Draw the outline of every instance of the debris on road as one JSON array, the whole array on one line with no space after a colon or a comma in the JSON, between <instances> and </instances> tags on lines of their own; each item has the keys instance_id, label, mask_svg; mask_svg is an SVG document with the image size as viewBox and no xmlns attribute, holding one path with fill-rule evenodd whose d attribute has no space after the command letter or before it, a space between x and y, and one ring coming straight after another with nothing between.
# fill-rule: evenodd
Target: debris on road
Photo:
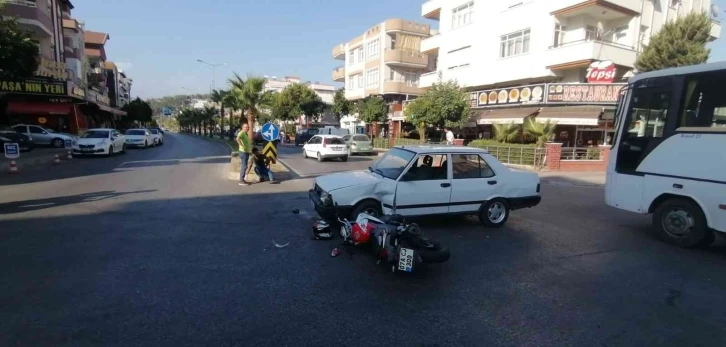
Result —
<instances>
[{"instance_id":1,"label":"debris on road","mask_svg":"<svg viewBox=\"0 0 726 347\"><path fill-rule=\"evenodd\" d=\"M292 212L294 214L298 214L301 212L297 209L293 209Z\"/></svg>"},{"instance_id":2,"label":"debris on road","mask_svg":"<svg viewBox=\"0 0 726 347\"><path fill-rule=\"evenodd\" d=\"M272 241L276 248L284 248L288 246L289 244L289 242L284 244L280 244L278 243L273 239Z\"/></svg>"}]
</instances>

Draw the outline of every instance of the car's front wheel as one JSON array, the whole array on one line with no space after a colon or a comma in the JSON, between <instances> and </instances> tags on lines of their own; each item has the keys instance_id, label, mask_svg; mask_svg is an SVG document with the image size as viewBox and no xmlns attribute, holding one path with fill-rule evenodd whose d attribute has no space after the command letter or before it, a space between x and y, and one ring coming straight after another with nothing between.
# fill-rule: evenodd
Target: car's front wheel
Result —
<instances>
[{"instance_id":1,"label":"car's front wheel","mask_svg":"<svg viewBox=\"0 0 726 347\"><path fill-rule=\"evenodd\" d=\"M57 138L55 139L53 139L52 144L53 147L58 148L62 148L64 147L64 143L63 139Z\"/></svg>"},{"instance_id":2,"label":"car's front wheel","mask_svg":"<svg viewBox=\"0 0 726 347\"><path fill-rule=\"evenodd\" d=\"M379 203L375 201L371 200L366 200L357 204L353 209L350 216L350 220L356 220L359 214L365 213L374 217L378 217L382 215L382 211Z\"/></svg>"},{"instance_id":3,"label":"car's front wheel","mask_svg":"<svg viewBox=\"0 0 726 347\"><path fill-rule=\"evenodd\" d=\"M106 157L108 157L112 155L113 155L114 150L113 146L110 146L108 149L108 154L107 152Z\"/></svg>"},{"instance_id":4,"label":"car's front wheel","mask_svg":"<svg viewBox=\"0 0 726 347\"><path fill-rule=\"evenodd\" d=\"M306 160L308 158L307 153L305 148L303 146L303 155Z\"/></svg>"},{"instance_id":5,"label":"car's front wheel","mask_svg":"<svg viewBox=\"0 0 726 347\"><path fill-rule=\"evenodd\" d=\"M490 201L484 204L480 210L479 214L479 218L482 223L487 226L492 227L500 227L505 224L509 216L510 211L507 203L505 200L497 198Z\"/></svg>"}]
</instances>

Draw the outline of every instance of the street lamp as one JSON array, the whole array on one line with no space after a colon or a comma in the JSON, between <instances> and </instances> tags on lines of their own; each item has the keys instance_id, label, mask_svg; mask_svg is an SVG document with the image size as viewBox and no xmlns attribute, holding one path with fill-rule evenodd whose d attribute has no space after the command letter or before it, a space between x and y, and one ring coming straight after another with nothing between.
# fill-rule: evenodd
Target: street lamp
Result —
<instances>
[{"instance_id":1,"label":"street lamp","mask_svg":"<svg viewBox=\"0 0 726 347\"><path fill-rule=\"evenodd\" d=\"M225 66L228 64L226 63L213 64L200 59L197 59L198 62L211 66L213 74L212 83L210 87L210 95L212 90L216 89L216 85L215 81L216 77L216 67Z\"/></svg>"}]
</instances>

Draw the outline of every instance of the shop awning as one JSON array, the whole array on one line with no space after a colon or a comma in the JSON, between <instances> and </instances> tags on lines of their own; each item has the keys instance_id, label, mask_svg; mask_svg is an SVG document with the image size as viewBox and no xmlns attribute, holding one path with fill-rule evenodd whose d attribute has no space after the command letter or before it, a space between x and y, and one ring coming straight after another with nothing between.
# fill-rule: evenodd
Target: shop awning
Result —
<instances>
[{"instance_id":1,"label":"shop awning","mask_svg":"<svg viewBox=\"0 0 726 347\"><path fill-rule=\"evenodd\" d=\"M115 115L121 116L125 116L128 114L124 111L123 111L110 107L103 105L97 104L100 110L111 113Z\"/></svg>"},{"instance_id":2,"label":"shop awning","mask_svg":"<svg viewBox=\"0 0 726 347\"><path fill-rule=\"evenodd\" d=\"M585 106L575 106L573 107L551 107L543 108L536 117L538 121L543 122L548 120L551 122L555 122L560 125L590 125L597 126L598 124L599 117L603 110L603 107Z\"/></svg>"},{"instance_id":3,"label":"shop awning","mask_svg":"<svg viewBox=\"0 0 726 347\"><path fill-rule=\"evenodd\" d=\"M496 109L484 110L480 111L476 120L477 124L505 124L507 123L522 124L525 117L536 112L541 108L538 107L528 107L524 108L518 108Z\"/></svg>"},{"instance_id":4,"label":"shop awning","mask_svg":"<svg viewBox=\"0 0 726 347\"><path fill-rule=\"evenodd\" d=\"M43 102L16 102L12 101L8 102L7 113L12 114L37 115L67 115L71 114L71 110L72 104L68 104Z\"/></svg>"}]
</instances>

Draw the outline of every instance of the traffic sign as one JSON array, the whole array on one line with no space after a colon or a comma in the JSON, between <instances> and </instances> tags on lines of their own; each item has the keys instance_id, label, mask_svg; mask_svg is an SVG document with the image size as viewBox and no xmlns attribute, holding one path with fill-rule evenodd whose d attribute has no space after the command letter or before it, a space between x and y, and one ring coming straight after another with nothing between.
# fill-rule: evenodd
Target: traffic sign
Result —
<instances>
[{"instance_id":1,"label":"traffic sign","mask_svg":"<svg viewBox=\"0 0 726 347\"><path fill-rule=\"evenodd\" d=\"M70 149L68 150L72 149L72 141L68 139L64 140L65 149Z\"/></svg>"},{"instance_id":2,"label":"traffic sign","mask_svg":"<svg viewBox=\"0 0 726 347\"><path fill-rule=\"evenodd\" d=\"M278 139L280 134L279 127L276 125L272 123L267 123L262 126L261 131L264 140L269 141L274 141Z\"/></svg>"},{"instance_id":3,"label":"traffic sign","mask_svg":"<svg viewBox=\"0 0 726 347\"><path fill-rule=\"evenodd\" d=\"M264 155L269 158L270 162L272 163L276 163L277 153L277 151L275 143L271 141L266 144L263 150L263 155Z\"/></svg>"},{"instance_id":4,"label":"traffic sign","mask_svg":"<svg viewBox=\"0 0 726 347\"><path fill-rule=\"evenodd\" d=\"M5 157L9 159L14 159L19 157L20 155L19 145L16 143L5 143L4 145L4 149Z\"/></svg>"}]
</instances>

